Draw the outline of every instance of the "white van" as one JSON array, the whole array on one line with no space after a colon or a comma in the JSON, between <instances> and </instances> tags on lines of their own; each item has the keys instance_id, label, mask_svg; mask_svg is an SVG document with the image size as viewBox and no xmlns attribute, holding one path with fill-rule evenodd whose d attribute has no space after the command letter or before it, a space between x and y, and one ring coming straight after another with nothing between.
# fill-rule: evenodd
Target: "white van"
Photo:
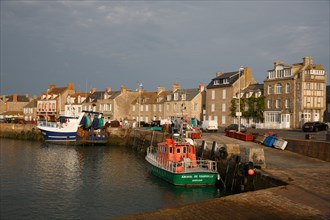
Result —
<instances>
[{"instance_id":1,"label":"white van","mask_svg":"<svg viewBox=\"0 0 330 220\"><path fill-rule=\"evenodd\" d=\"M208 131L217 132L218 130L218 122L215 120L206 120L204 121L203 121L201 126L200 129L204 132L210 132Z\"/></svg>"}]
</instances>

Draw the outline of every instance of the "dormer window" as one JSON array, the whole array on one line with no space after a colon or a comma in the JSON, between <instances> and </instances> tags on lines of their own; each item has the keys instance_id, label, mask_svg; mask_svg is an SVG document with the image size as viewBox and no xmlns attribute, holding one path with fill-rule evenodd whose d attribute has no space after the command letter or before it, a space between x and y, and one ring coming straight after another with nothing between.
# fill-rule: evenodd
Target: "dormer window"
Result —
<instances>
[{"instance_id":1,"label":"dormer window","mask_svg":"<svg viewBox=\"0 0 330 220\"><path fill-rule=\"evenodd\" d=\"M182 98L181 96L182 100L186 100L186 94L182 94Z\"/></svg>"},{"instance_id":2,"label":"dormer window","mask_svg":"<svg viewBox=\"0 0 330 220\"><path fill-rule=\"evenodd\" d=\"M229 80L227 79L223 79L223 84L229 84Z\"/></svg>"},{"instance_id":3,"label":"dormer window","mask_svg":"<svg viewBox=\"0 0 330 220\"><path fill-rule=\"evenodd\" d=\"M174 100L177 101L178 99L178 93L174 93Z\"/></svg>"},{"instance_id":4,"label":"dormer window","mask_svg":"<svg viewBox=\"0 0 330 220\"><path fill-rule=\"evenodd\" d=\"M171 101L171 95L167 95L167 101Z\"/></svg>"},{"instance_id":5,"label":"dormer window","mask_svg":"<svg viewBox=\"0 0 330 220\"><path fill-rule=\"evenodd\" d=\"M219 85L220 83L221 82L217 79L213 81L214 86L215 85Z\"/></svg>"}]
</instances>

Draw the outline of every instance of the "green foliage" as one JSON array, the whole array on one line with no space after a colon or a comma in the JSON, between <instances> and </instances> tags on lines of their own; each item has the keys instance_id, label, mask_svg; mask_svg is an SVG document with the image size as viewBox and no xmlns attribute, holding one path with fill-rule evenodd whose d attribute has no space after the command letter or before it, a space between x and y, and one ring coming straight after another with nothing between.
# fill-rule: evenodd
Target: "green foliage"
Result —
<instances>
[{"instance_id":1,"label":"green foliage","mask_svg":"<svg viewBox=\"0 0 330 220\"><path fill-rule=\"evenodd\" d=\"M241 98L240 101L240 110L242 113L242 117L247 118L255 118L263 122L264 120L263 112L264 112L265 97L263 96L261 96L257 98L255 97L245 98ZM231 109L230 107L232 117L236 117L236 113L238 105L238 100L236 99L232 99L231 104Z\"/></svg>"}]
</instances>

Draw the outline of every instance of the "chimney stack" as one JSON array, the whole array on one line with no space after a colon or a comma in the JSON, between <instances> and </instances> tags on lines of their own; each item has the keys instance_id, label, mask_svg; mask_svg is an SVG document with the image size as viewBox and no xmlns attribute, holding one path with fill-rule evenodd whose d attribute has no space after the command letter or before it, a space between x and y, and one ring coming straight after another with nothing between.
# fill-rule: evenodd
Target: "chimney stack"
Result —
<instances>
[{"instance_id":1,"label":"chimney stack","mask_svg":"<svg viewBox=\"0 0 330 220\"><path fill-rule=\"evenodd\" d=\"M310 55L309 57L307 56L303 58L303 63L305 66L313 64L313 59Z\"/></svg>"},{"instance_id":2,"label":"chimney stack","mask_svg":"<svg viewBox=\"0 0 330 220\"><path fill-rule=\"evenodd\" d=\"M202 92L205 90L205 87L203 83L200 83L199 86L199 91Z\"/></svg>"},{"instance_id":3,"label":"chimney stack","mask_svg":"<svg viewBox=\"0 0 330 220\"><path fill-rule=\"evenodd\" d=\"M49 87L50 90L55 88L56 87L55 84L50 84Z\"/></svg>"},{"instance_id":4,"label":"chimney stack","mask_svg":"<svg viewBox=\"0 0 330 220\"><path fill-rule=\"evenodd\" d=\"M218 77L222 75L224 73L222 72L216 72L216 77Z\"/></svg>"},{"instance_id":5,"label":"chimney stack","mask_svg":"<svg viewBox=\"0 0 330 220\"><path fill-rule=\"evenodd\" d=\"M179 89L180 89L180 84L178 83L174 83L172 87L172 90L173 92Z\"/></svg>"},{"instance_id":6,"label":"chimney stack","mask_svg":"<svg viewBox=\"0 0 330 220\"><path fill-rule=\"evenodd\" d=\"M68 83L67 86L68 89L70 90L74 90L74 84L72 83Z\"/></svg>"},{"instance_id":7,"label":"chimney stack","mask_svg":"<svg viewBox=\"0 0 330 220\"><path fill-rule=\"evenodd\" d=\"M14 93L13 96L13 102L17 102L18 96L17 98L17 93Z\"/></svg>"},{"instance_id":8,"label":"chimney stack","mask_svg":"<svg viewBox=\"0 0 330 220\"><path fill-rule=\"evenodd\" d=\"M125 93L127 90L127 89L125 86L121 86L121 93Z\"/></svg>"}]
</instances>

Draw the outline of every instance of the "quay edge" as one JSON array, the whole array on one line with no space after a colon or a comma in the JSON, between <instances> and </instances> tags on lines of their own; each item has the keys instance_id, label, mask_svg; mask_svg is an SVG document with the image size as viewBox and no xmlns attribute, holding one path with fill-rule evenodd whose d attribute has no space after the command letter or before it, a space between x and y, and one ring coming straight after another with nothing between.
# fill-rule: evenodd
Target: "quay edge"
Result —
<instances>
[{"instance_id":1,"label":"quay edge","mask_svg":"<svg viewBox=\"0 0 330 220\"><path fill-rule=\"evenodd\" d=\"M169 208L157 210L152 212L138 213L134 215L115 218L124 220L135 219L227 219L285 219L330 219L330 164L328 160L324 160L316 159L317 155L315 150L310 150L315 146L323 146L323 152L329 159L329 151L325 151L327 146L329 149L329 142L319 143L311 141L305 147L300 144L291 148L295 151L291 152L289 148L285 151L267 147L254 143L249 143L238 140L229 139L220 133L217 141L224 143L232 143L235 141L241 145L245 145L250 144L264 149L267 167L261 170L263 173L286 183L288 185L276 187L219 198L208 201L196 203L175 208ZM158 133L156 139L150 131L139 132L135 130L124 131L121 129L110 129L110 137L116 137L121 145L130 145L135 144L135 148L143 154L144 149L143 146L149 146L150 143L166 137L163 133ZM15 138L24 139L17 134L26 134L32 131L33 126L24 125L0 124L0 136L5 138L5 134L10 134ZM214 141L213 135L208 141ZM314 152L310 157L307 152Z\"/></svg>"}]
</instances>

